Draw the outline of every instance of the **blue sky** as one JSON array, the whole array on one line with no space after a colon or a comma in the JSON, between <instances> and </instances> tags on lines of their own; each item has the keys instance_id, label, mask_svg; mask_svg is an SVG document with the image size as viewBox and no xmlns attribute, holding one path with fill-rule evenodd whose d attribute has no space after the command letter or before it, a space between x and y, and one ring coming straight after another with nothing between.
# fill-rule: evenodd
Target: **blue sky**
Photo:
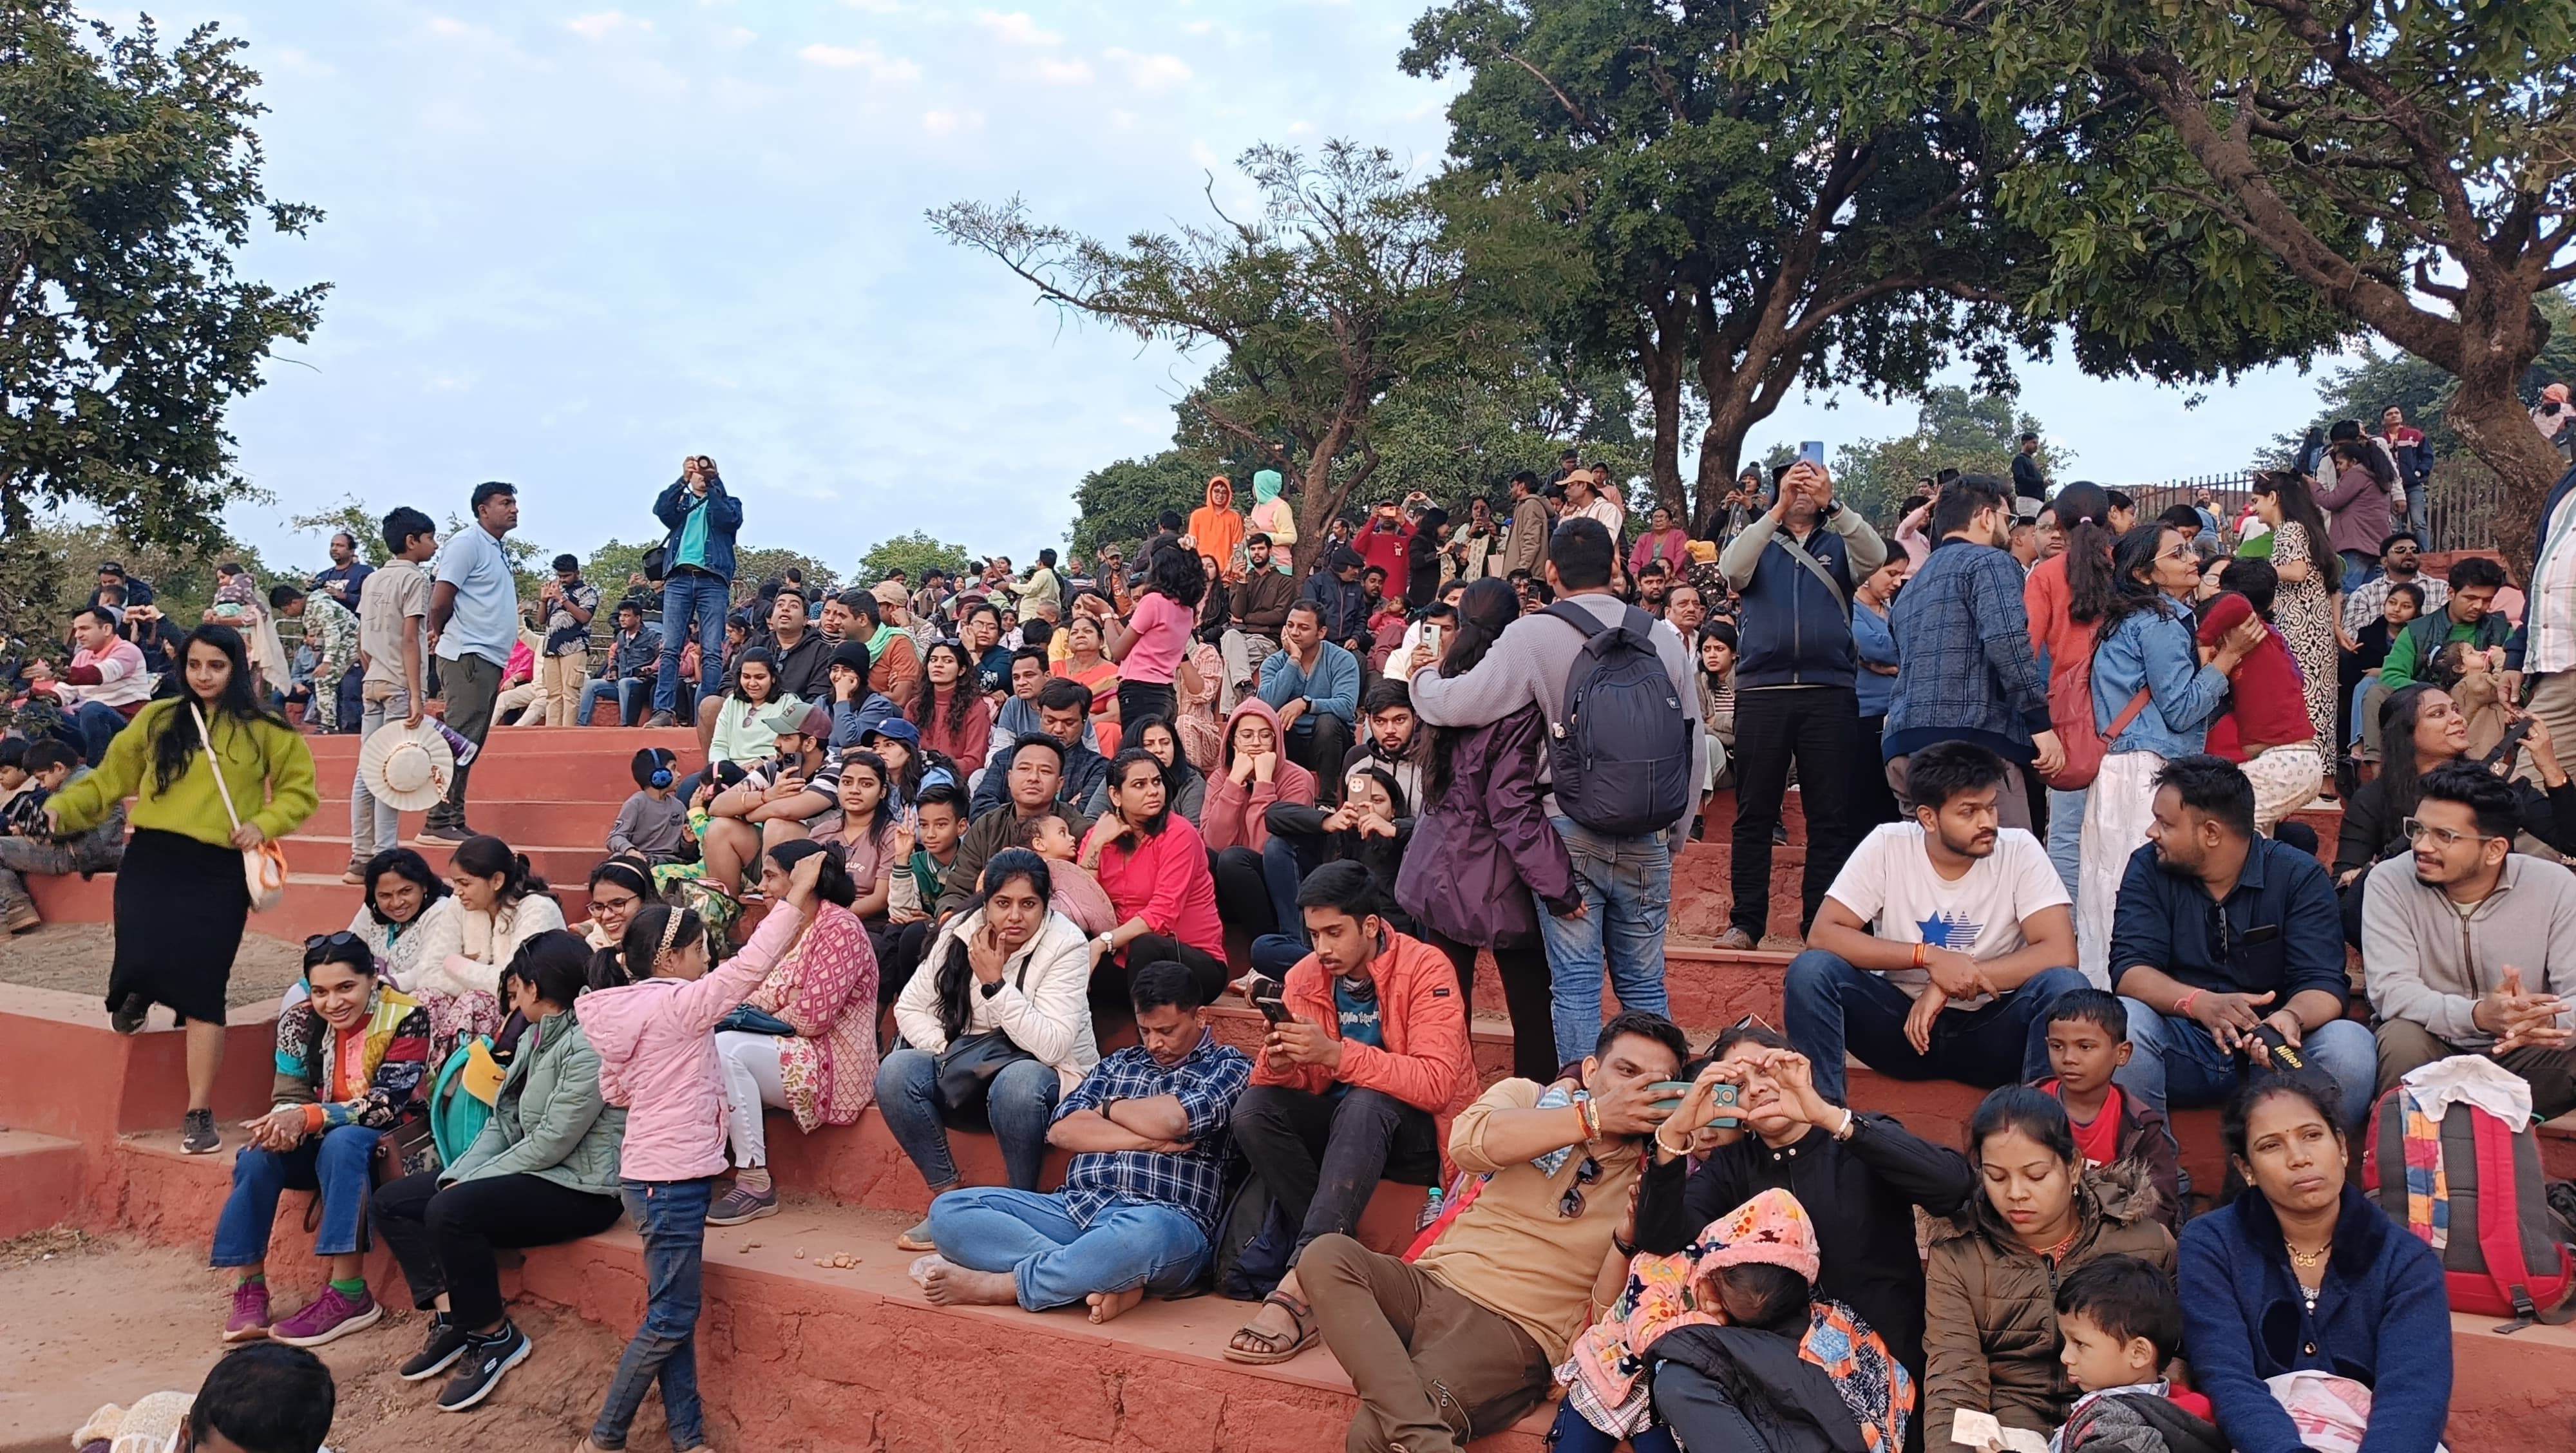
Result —
<instances>
[{"instance_id":1,"label":"blue sky","mask_svg":"<svg viewBox=\"0 0 2576 1453\"><path fill-rule=\"evenodd\" d=\"M166 31L211 18L247 40L264 76L271 191L328 211L309 238L258 242L247 268L277 284L334 283L314 341L285 351L234 417L244 469L280 506L236 509L230 523L273 559L318 553L282 522L353 494L378 511L403 502L459 514L472 483L497 476L522 486L524 536L555 550L649 536L649 499L687 451L712 453L747 504L746 544L793 544L846 570L872 541L913 528L1020 559L1063 536L1083 472L1168 442L1172 404L1201 365L1042 309L995 263L937 240L921 214L946 201L1024 194L1039 216L1110 235L1203 215L1206 174L1239 195L1229 160L1256 140L1370 139L1428 168L1442 151L1447 85L1406 78L1394 64L1416 4L1159 0L984 7L905 0L420 6L381 0L155 8ZM2026 370L2024 398L2091 477L2123 482L2230 468L2312 405L2312 381L2277 370L2186 409L2182 392L2093 381L2062 364ZM1848 394L1794 399L1754 441L1902 433L1913 413Z\"/></svg>"}]
</instances>

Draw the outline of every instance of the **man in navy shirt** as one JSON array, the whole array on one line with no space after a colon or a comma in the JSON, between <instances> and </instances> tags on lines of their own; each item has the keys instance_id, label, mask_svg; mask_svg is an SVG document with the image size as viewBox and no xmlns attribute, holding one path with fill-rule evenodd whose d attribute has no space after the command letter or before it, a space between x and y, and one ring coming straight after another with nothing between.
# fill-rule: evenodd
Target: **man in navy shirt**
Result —
<instances>
[{"instance_id":1,"label":"man in navy shirt","mask_svg":"<svg viewBox=\"0 0 2576 1453\"><path fill-rule=\"evenodd\" d=\"M2131 855L2118 896L2108 957L2113 988L2127 1001L2134 1058L2114 1076L2121 1088L2158 1110L2220 1103L2249 1077L2284 1071L2263 1035L2277 1034L2304 1063L2329 1075L2341 1091L2343 1119L2356 1130L2367 1113L2376 1073L2375 1042L2367 1027L2343 1017L2350 992L2340 914L2330 878L2314 856L2255 833L2252 785L2237 766L2214 756L2173 759L2157 774L2149 843Z\"/></svg>"}]
</instances>

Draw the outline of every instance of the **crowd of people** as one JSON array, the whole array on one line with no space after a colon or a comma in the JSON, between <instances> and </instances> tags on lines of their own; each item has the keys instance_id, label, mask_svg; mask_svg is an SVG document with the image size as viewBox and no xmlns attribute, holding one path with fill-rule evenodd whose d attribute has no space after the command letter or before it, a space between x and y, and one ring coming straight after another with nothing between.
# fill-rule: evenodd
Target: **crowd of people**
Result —
<instances>
[{"instance_id":1,"label":"crowd of people","mask_svg":"<svg viewBox=\"0 0 2576 1453\"><path fill-rule=\"evenodd\" d=\"M1460 1448L1557 1394L1560 1447L1886 1450L1932 1446L2293 1450L2341 1415L2362 1447L2433 1447L2448 1413L2451 1346L2442 1260L2353 1164L2374 1105L2475 1079L2474 1102L2524 1126L2576 1107L2576 793L2553 745L2576 719L2576 474L2551 496L2525 596L2481 555L2425 578L2421 539L2390 527L2430 464L2399 417L2256 476L2246 515L2186 503L2146 521L2119 491L2047 481L2028 446L2009 477L1938 477L1882 537L1812 459L1754 474L1711 540L1569 457L1451 513L1418 494L1328 524L1303 573L1280 471L1256 472L1249 518L1224 477L1140 544L810 596L802 580L735 581L744 506L702 455L656 501L660 601L618 600L607 676L585 679L601 596L567 556L524 614L504 551L517 492L486 483L445 548L417 508L384 517L388 565L271 602L354 614L322 634L358 690L306 722L416 727L431 706L467 745L512 710L696 728L696 750L642 749L577 925L507 842L471 830L463 762L421 836L454 846L438 871L362 781L352 795L351 927L313 940L278 1022L275 1109L248 1125L212 1256L235 1280L226 1338L318 1346L380 1320L358 1251L380 1229L429 1332L403 1373L472 1408L532 1349L508 1315L492 1253L637 1226L649 1300L587 1445L613 1450L657 1382L679 1448L705 1443L694 1361L704 1230L775 1213L767 1109L807 1133L878 1108L932 1197L900 1242L930 1302L1085 1308L1094 1322L1209 1285L1258 1305L1217 1352L1257 1366L1327 1348L1359 1393L1351 1448ZM113 604L83 612L62 731L0 752L0 907L20 926L21 874L117 869L112 1015L128 1034L164 1005L190 1028L186 1149L207 1153L227 975L250 903L242 863L315 810L314 767L238 618L202 622L115 727L76 695L136 676ZM1720 835L1732 851L1731 950L1795 936L1778 1027L1751 1015L1696 1050L1669 1018L1666 949L1676 855ZM1959 1147L1850 1104L1849 1060L1897 1081L1954 1080L1990 1090ZM263 1271L280 1191L317 1189L324 1292L278 1316ZM1400 1257L1355 1239L1385 1180L1430 1188L1420 1240ZM1492 955L1513 1073L1487 1085L1471 1047L1477 960ZM2172 1114L2218 1105L2229 1188L2192 1184ZM480 1129L424 1152L448 1065L484 1072ZM1773 923L1771 862L1793 780L1806 834L1801 901ZM967 1185L951 1137L992 1134L1007 1184ZM2330 791L2344 806L2333 868L2295 812ZM1264 1016L1258 1053L1230 1048L1211 1017L1228 1000ZM175 905L205 927L181 949L149 926Z\"/></svg>"}]
</instances>

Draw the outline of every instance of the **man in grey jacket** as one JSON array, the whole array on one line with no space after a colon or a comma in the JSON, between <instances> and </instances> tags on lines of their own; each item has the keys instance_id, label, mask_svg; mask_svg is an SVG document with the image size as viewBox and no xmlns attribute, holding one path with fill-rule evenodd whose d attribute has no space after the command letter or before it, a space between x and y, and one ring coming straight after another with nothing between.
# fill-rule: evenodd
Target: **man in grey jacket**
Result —
<instances>
[{"instance_id":1,"label":"man in grey jacket","mask_svg":"<svg viewBox=\"0 0 2576 1453\"><path fill-rule=\"evenodd\" d=\"M1559 1062L1573 1062L1590 1053L1600 1034L1604 962L1624 1009L1660 1015L1666 1010L1664 939L1668 921L1672 856L1696 803L1664 832L1620 839L1596 833L1563 816L1552 794L1541 802L1571 855L1582 906L1564 917L1541 911L1553 987L1552 1015ZM1481 661L1462 675L1442 678L1426 647L1418 647L1410 663L1413 708L1423 724L1470 729L1496 722L1535 702L1553 732L1564 728L1567 680L1588 638L1571 625L1539 612L1510 623ZM1575 603L1607 626L1619 623L1630 608L1610 591L1616 550L1606 529L1595 519L1563 522L1547 542L1545 577L1560 601ZM1650 635L1688 721L1689 783L1701 782L1706 748L1690 649L1669 628L1654 628Z\"/></svg>"},{"instance_id":2,"label":"man in grey jacket","mask_svg":"<svg viewBox=\"0 0 2576 1453\"><path fill-rule=\"evenodd\" d=\"M2380 863L2365 882L2362 943L2367 990L2379 1020L2377 1093L2383 1094L2407 1074L2435 1060L2462 1054L2484 1055L2530 1083L2535 1115L2547 1120L2576 1107L2576 874L2510 850L2518 824L2516 796L2508 783L2475 764L2459 761L2426 773L2412 828L2412 853Z\"/></svg>"}]
</instances>

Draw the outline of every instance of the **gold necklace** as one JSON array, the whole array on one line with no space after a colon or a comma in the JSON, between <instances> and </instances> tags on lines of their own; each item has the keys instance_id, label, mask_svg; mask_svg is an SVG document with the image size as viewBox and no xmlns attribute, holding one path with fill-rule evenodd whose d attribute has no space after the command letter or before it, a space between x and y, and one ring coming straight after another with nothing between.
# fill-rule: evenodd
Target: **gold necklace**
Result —
<instances>
[{"instance_id":1,"label":"gold necklace","mask_svg":"<svg viewBox=\"0 0 2576 1453\"><path fill-rule=\"evenodd\" d=\"M2332 1249L2330 1240L2313 1252L2302 1251L2294 1246L2289 1246L2288 1251L2295 1265L2302 1269L2313 1269L2326 1259Z\"/></svg>"}]
</instances>

